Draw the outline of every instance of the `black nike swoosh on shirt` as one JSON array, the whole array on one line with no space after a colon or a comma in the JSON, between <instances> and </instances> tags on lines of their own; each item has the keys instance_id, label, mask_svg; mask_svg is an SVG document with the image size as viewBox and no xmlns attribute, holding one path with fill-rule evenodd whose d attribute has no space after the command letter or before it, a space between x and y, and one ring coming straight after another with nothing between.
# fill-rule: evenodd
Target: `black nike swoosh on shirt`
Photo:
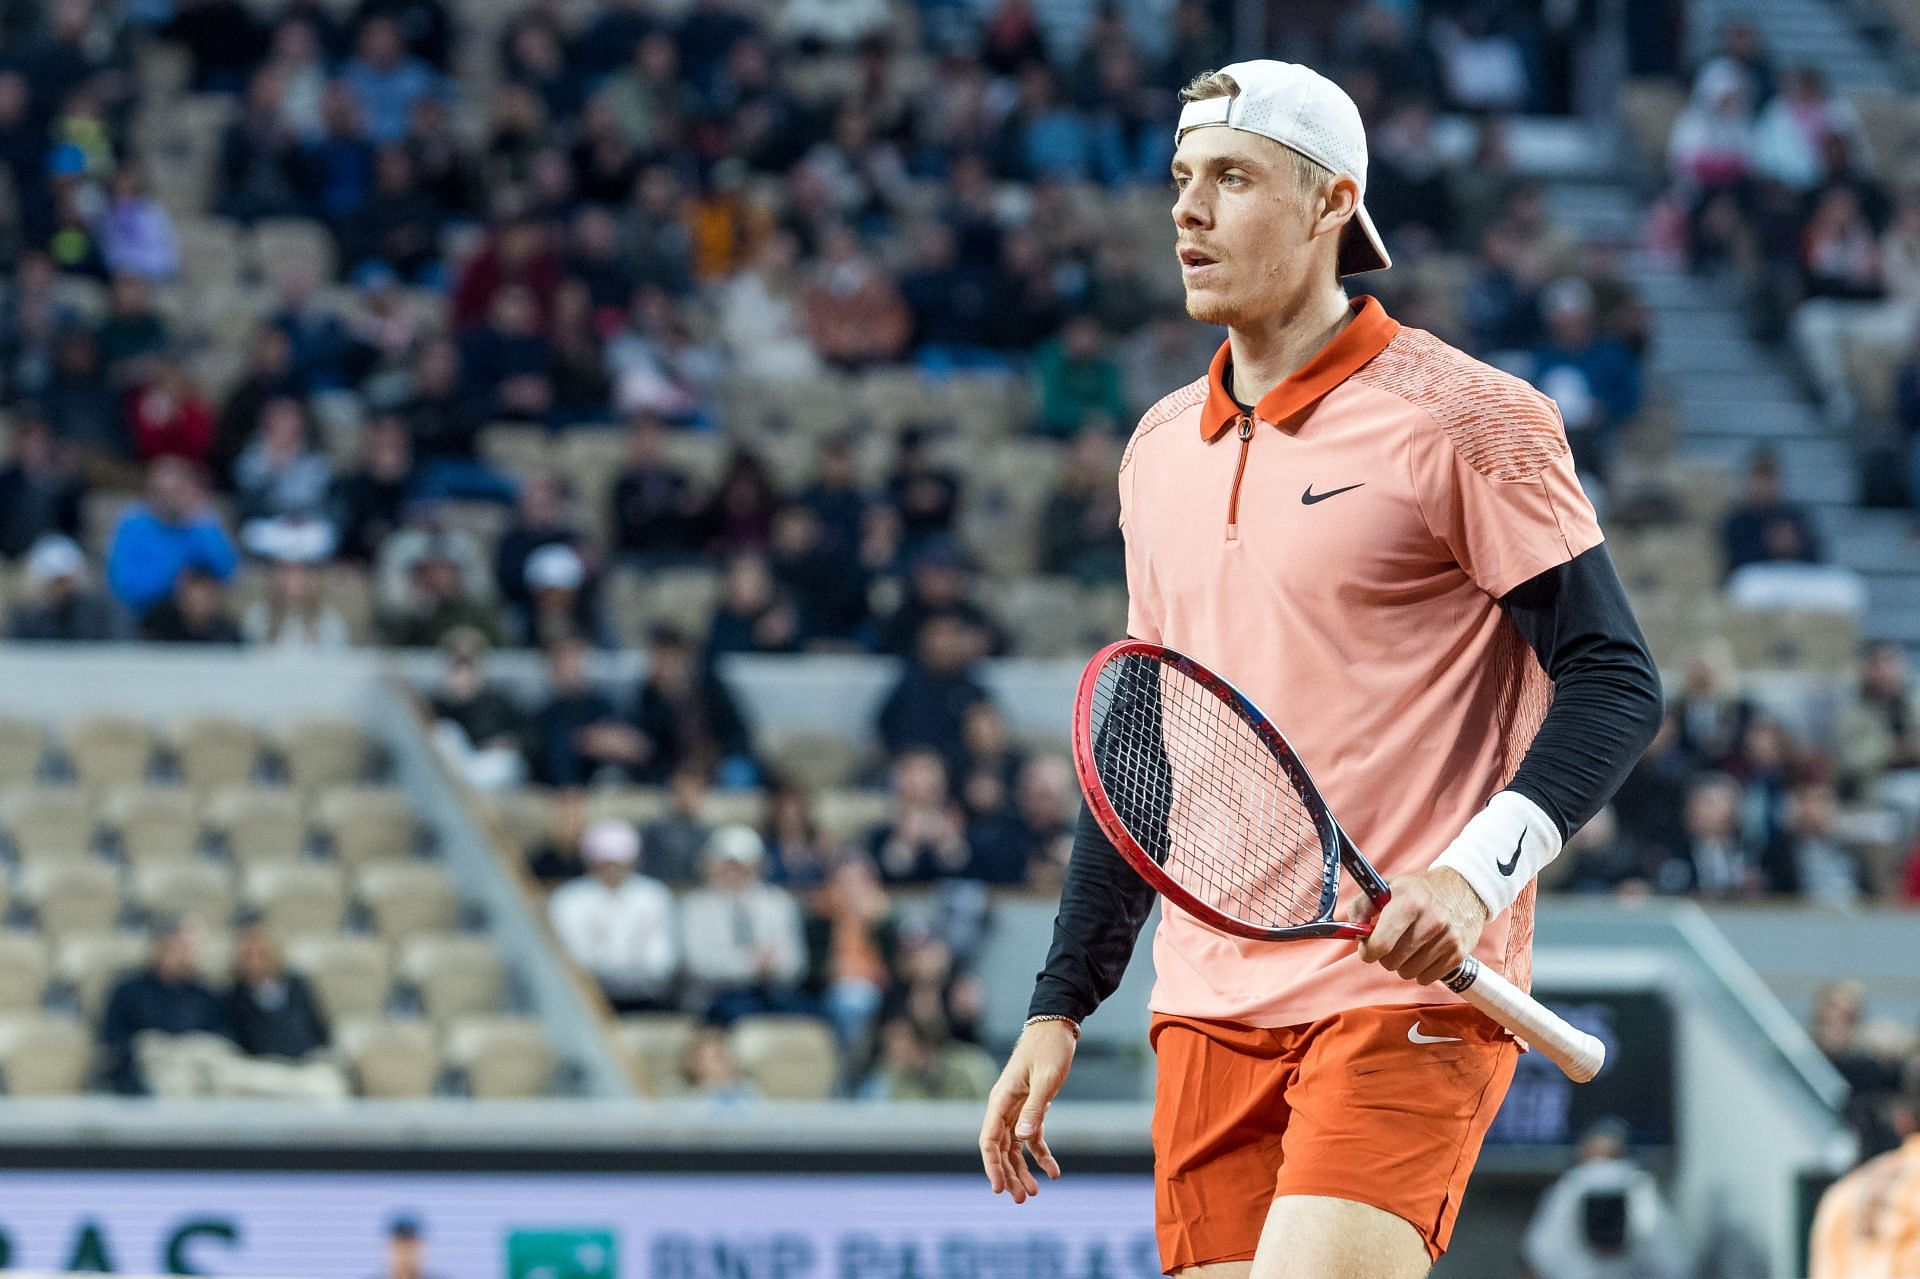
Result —
<instances>
[{"instance_id":1,"label":"black nike swoosh on shirt","mask_svg":"<svg viewBox=\"0 0 1920 1279\"><path fill-rule=\"evenodd\" d=\"M1510 877L1516 869L1521 855L1522 846L1524 842L1524 831L1517 842L1512 856L1509 860L1496 863L1498 869L1504 877Z\"/></svg>"},{"instance_id":2,"label":"black nike swoosh on shirt","mask_svg":"<svg viewBox=\"0 0 1920 1279\"><path fill-rule=\"evenodd\" d=\"M1302 504L1311 505L1352 490L1364 486L1364 483L1351 485L1315 494L1310 483L1302 495Z\"/></svg>"}]
</instances>

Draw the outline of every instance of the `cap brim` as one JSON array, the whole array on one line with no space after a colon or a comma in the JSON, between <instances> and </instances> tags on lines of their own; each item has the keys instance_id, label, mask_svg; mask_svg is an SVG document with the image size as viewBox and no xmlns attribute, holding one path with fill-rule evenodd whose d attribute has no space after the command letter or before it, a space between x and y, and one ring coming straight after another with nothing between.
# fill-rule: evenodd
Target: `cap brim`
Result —
<instances>
[{"instance_id":1,"label":"cap brim","mask_svg":"<svg viewBox=\"0 0 1920 1279\"><path fill-rule=\"evenodd\" d=\"M1361 202L1343 236L1337 263L1337 273L1341 278L1386 269L1391 266L1391 259L1365 205Z\"/></svg>"}]
</instances>

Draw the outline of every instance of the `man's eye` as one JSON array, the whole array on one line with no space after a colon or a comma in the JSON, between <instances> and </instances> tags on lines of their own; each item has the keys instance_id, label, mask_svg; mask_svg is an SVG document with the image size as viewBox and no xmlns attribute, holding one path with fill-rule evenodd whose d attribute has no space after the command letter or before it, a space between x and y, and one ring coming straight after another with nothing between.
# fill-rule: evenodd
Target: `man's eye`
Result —
<instances>
[{"instance_id":1,"label":"man's eye","mask_svg":"<svg viewBox=\"0 0 1920 1279\"><path fill-rule=\"evenodd\" d=\"M1244 184L1244 179L1242 175L1229 173L1222 176L1221 180L1221 185L1228 187L1232 187Z\"/></svg>"}]
</instances>

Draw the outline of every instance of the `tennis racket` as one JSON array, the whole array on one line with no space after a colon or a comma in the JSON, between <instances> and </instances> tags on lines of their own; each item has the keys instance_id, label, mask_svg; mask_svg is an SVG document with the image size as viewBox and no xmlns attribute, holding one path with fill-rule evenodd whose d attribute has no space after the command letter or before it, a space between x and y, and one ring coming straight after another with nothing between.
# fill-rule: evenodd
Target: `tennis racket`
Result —
<instances>
[{"instance_id":1,"label":"tennis racket","mask_svg":"<svg viewBox=\"0 0 1920 1279\"><path fill-rule=\"evenodd\" d=\"M1200 662L1161 645L1129 639L1109 646L1093 657L1078 685L1073 740L1076 772L1092 813L1117 850L1163 897L1218 931L1255 940L1358 939L1370 935L1373 924L1334 919L1342 865L1379 910L1391 899L1389 886L1340 827L1286 738L1246 696ZM1592 1080L1605 1060L1605 1047L1470 955L1443 983L1552 1061L1577 1083Z\"/></svg>"}]
</instances>

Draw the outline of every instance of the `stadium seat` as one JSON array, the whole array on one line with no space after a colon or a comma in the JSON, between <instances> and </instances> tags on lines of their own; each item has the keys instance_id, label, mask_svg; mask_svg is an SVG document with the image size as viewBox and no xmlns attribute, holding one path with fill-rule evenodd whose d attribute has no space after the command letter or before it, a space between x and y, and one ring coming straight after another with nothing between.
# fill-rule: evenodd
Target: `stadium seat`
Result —
<instances>
[{"instance_id":1,"label":"stadium seat","mask_svg":"<svg viewBox=\"0 0 1920 1279\"><path fill-rule=\"evenodd\" d=\"M336 1028L336 1041L353 1077L358 1094L369 1098L402 1099L430 1097L435 1091L441 1068L431 1028L423 1022L396 1020L350 1021Z\"/></svg>"},{"instance_id":2,"label":"stadium seat","mask_svg":"<svg viewBox=\"0 0 1920 1279\"><path fill-rule=\"evenodd\" d=\"M13 787L33 782L39 776L44 754L44 735L40 726L32 721L10 718L0 718L0 787Z\"/></svg>"},{"instance_id":3,"label":"stadium seat","mask_svg":"<svg viewBox=\"0 0 1920 1279\"><path fill-rule=\"evenodd\" d=\"M651 589L646 596L648 625L670 624L689 634L702 635L706 633L719 592L718 574L706 569L673 569L660 571L651 578Z\"/></svg>"},{"instance_id":4,"label":"stadium seat","mask_svg":"<svg viewBox=\"0 0 1920 1279\"><path fill-rule=\"evenodd\" d=\"M336 251L333 233L323 223L303 218L267 218L254 223L250 244L252 265L262 278L270 279L279 271L291 265L310 268L321 282L334 279Z\"/></svg>"},{"instance_id":5,"label":"stadium seat","mask_svg":"<svg viewBox=\"0 0 1920 1279\"><path fill-rule=\"evenodd\" d=\"M622 820L637 824L650 822L664 815L668 808L668 796L664 788L617 785L597 787L587 793L587 818L589 822L604 820Z\"/></svg>"},{"instance_id":6,"label":"stadium seat","mask_svg":"<svg viewBox=\"0 0 1920 1279\"><path fill-rule=\"evenodd\" d=\"M527 474L554 470L553 434L544 427L507 422L488 424L478 435L478 449L483 460L514 474Z\"/></svg>"},{"instance_id":7,"label":"stadium seat","mask_svg":"<svg viewBox=\"0 0 1920 1279\"><path fill-rule=\"evenodd\" d=\"M1686 94L1666 78L1642 77L1628 80L1619 91L1619 117L1635 149L1648 160L1657 161L1664 159L1673 124L1686 103Z\"/></svg>"},{"instance_id":8,"label":"stadium seat","mask_svg":"<svg viewBox=\"0 0 1920 1279\"><path fill-rule=\"evenodd\" d=\"M1842 614L1789 610L1757 612L1729 610L1723 631L1742 670L1786 669L1837 672L1852 670L1859 651L1859 630L1855 618Z\"/></svg>"},{"instance_id":9,"label":"stadium seat","mask_svg":"<svg viewBox=\"0 0 1920 1279\"><path fill-rule=\"evenodd\" d=\"M63 735L63 748L79 784L92 790L143 783L146 779L156 741L153 729L144 722L124 716L98 715L80 718L69 723Z\"/></svg>"},{"instance_id":10,"label":"stadium seat","mask_svg":"<svg viewBox=\"0 0 1920 1279\"><path fill-rule=\"evenodd\" d=\"M843 735L817 732L791 732L772 736L766 756L781 779L815 790L845 786L853 780L858 764L858 751Z\"/></svg>"},{"instance_id":11,"label":"stadium seat","mask_svg":"<svg viewBox=\"0 0 1920 1279\"><path fill-rule=\"evenodd\" d=\"M409 859L414 852L419 829L405 793L395 788L373 787L345 787L324 792L315 805L313 826L324 836L334 855L344 864L355 867L381 861Z\"/></svg>"},{"instance_id":12,"label":"stadium seat","mask_svg":"<svg viewBox=\"0 0 1920 1279\"><path fill-rule=\"evenodd\" d=\"M325 936L315 935L291 940L286 947L288 965L307 979L329 1023L337 1024L353 1018L377 1018L386 1011L392 987L392 961L387 943L374 938L346 935Z\"/></svg>"},{"instance_id":13,"label":"stadium seat","mask_svg":"<svg viewBox=\"0 0 1920 1279\"><path fill-rule=\"evenodd\" d=\"M758 828L765 814L766 804L765 792L758 789L727 789L708 792L701 806L700 817L711 826L744 825Z\"/></svg>"},{"instance_id":14,"label":"stadium seat","mask_svg":"<svg viewBox=\"0 0 1920 1279\"><path fill-rule=\"evenodd\" d=\"M422 861L367 866L357 877L358 897L366 908L380 937L396 941L416 934L449 933L458 922L459 899L447 870L438 865Z\"/></svg>"},{"instance_id":15,"label":"stadium seat","mask_svg":"<svg viewBox=\"0 0 1920 1279\"><path fill-rule=\"evenodd\" d=\"M892 806L891 798L886 792L855 790L822 791L815 799L815 816L824 837L837 842L856 840L864 841L873 831L888 821Z\"/></svg>"},{"instance_id":16,"label":"stadium seat","mask_svg":"<svg viewBox=\"0 0 1920 1279\"><path fill-rule=\"evenodd\" d=\"M464 1075L468 1094L476 1099L510 1099L546 1096L550 1089L555 1063L554 1051L538 1021L530 1018L466 1017L451 1024L445 1038L445 1058Z\"/></svg>"},{"instance_id":17,"label":"stadium seat","mask_svg":"<svg viewBox=\"0 0 1920 1279\"><path fill-rule=\"evenodd\" d=\"M536 788L523 788L515 790L496 793L486 797L484 802L490 805L501 836L521 860L548 839L553 832L555 804L551 792Z\"/></svg>"},{"instance_id":18,"label":"stadium seat","mask_svg":"<svg viewBox=\"0 0 1920 1279\"><path fill-rule=\"evenodd\" d=\"M39 1010L51 975L46 940L34 932L0 931L0 1014L14 1014Z\"/></svg>"},{"instance_id":19,"label":"stadium seat","mask_svg":"<svg viewBox=\"0 0 1920 1279\"><path fill-rule=\"evenodd\" d=\"M113 983L143 966L148 952L148 940L140 933L114 931L70 935L57 940L54 953L54 971L60 983L69 989L82 1016L90 1023L97 1022Z\"/></svg>"},{"instance_id":20,"label":"stadium seat","mask_svg":"<svg viewBox=\"0 0 1920 1279\"><path fill-rule=\"evenodd\" d=\"M55 1016L0 1017L0 1085L10 1097L45 1097L77 1095L85 1091L92 1069L94 1043L87 1027L70 1018Z\"/></svg>"},{"instance_id":21,"label":"stadium seat","mask_svg":"<svg viewBox=\"0 0 1920 1279\"><path fill-rule=\"evenodd\" d=\"M225 867L202 859L158 861L135 865L132 874L132 901L149 917L162 914L191 916L212 929L225 929L233 915L234 895L232 880Z\"/></svg>"},{"instance_id":22,"label":"stadium seat","mask_svg":"<svg viewBox=\"0 0 1920 1279\"><path fill-rule=\"evenodd\" d=\"M152 862L178 861L195 857L199 851L202 829L194 793L178 788L132 787L113 790L102 801L101 814L104 824L116 832L116 844L122 856L131 864L140 865Z\"/></svg>"},{"instance_id":23,"label":"stadium seat","mask_svg":"<svg viewBox=\"0 0 1920 1279\"><path fill-rule=\"evenodd\" d=\"M94 820L85 794L71 788L37 786L15 789L0 798L0 826L5 828L17 857L24 863L39 861L68 862L87 856L92 842Z\"/></svg>"},{"instance_id":24,"label":"stadium seat","mask_svg":"<svg viewBox=\"0 0 1920 1279\"><path fill-rule=\"evenodd\" d=\"M352 722L334 719L311 719L283 725L278 734L278 746L291 786L306 793L329 787L352 785L364 779L370 767L372 751L371 743L361 728Z\"/></svg>"},{"instance_id":25,"label":"stadium seat","mask_svg":"<svg viewBox=\"0 0 1920 1279\"><path fill-rule=\"evenodd\" d=\"M1055 658L1080 654L1087 645L1082 633L1087 617L1076 585L1071 579L1039 576L1018 579L1011 583L1006 595L1004 618L1014 638L1015 651L1024 657Z\"/></svg>"},{"instance_id":26,"label":"stadium seat","mask_svg":"<svg viewBox=\"0 0 1920 1279\"><path fill-rule=\"evenodd\" d=\"M230 786L245 786L253 781L258 771L262 748L261 734L253 725L242 720L225 717L203 717L179 725L171 739L171 750L177 770L186 785L203 792Z\"/></svg>"},{"instance_id":27,"label":"stadium seat","mask_svg":"<svg viewBox=\"0 0 1920 1279\"><path fill-rule=\"evenodd\" d=\"M829 1097L840 1072L838 1052L827 1024L815 1018L770 1015L743 1017L733 1025L731 1043L745 1073L753 1080L765 1097L774 1100L815 1101Z\"/></svg>"},{"instance_id":28,"label":"stadium seat","mask_svg":"<svg viewBox=\"0 0 1920 1279\"><path fill-rule=\"evenodd\" d=\"M635 1067L642 1088L654 1097L667 1097L682 1094L687 1091L682 1072L682 1062L697 1030L698 1022L690 1015L674 1013L628 1014L617 1021L615 1031L616 1042Z\"/></svg>"},{"instance_id":29,"label":"stadium seat","mask_svg":"<svg viewBox=\"0 0 1920 1279\"><path fill-rule=\"evenodd\" d=\"M444 936L413 938L400 945L400 974L416 991L425 1014L438 1025L462 1016L497 1012L501 1007L506 985L505 969L491 941L485 937Z\"/></svg>"},{"instance_id":30,"label":"stadium seat","mask_svg":"<svg viewBox=\"0 0 1920 1279\"><path fill-rule=\"evenodd\" d=\"M338 932L345 918L347 895L343 876L339 866L308 862L254 865L245 871L243 900L262 914L266 925L278 935L289 938L305 934Z\"/></svg>"},{"instance_id":31,"label":"stadium seat","mask_svg":"<svg viewBox=\"0 0 1920 1279\"><path fill-rule=\"evenodd\" d=\"M32 908L42 930L57 936L108 930L117 925L122 907L118 876L112 866L90 857L70 862L38 861L23 867L19 878L20 896Z\"/></svg>"},{"instance_id":32,"label":"stadium seat","mask_svg":"<svg viewBox=\"0 0 1920 1279\"><path fill-rule=\"evenodd\" d=\"M241 867L300 860L308 843L299 797L288 790L240 787L217 792L209 799L205 814L208 827L217 833L229 856Z\"/></svg>"},{"instance_id":33,"label":"stadium seat","mask_svg":"<svg viewBox=\"0 0 1920 1279\"><path fill-rule=\"evenodd\" d=\"M213 290L231 286L238 281L243 263L239 225L230 219L202 216L179 218L174 225L178 236L183 277L191 281L193 288Z\"/></svg>"}]
</instances>

